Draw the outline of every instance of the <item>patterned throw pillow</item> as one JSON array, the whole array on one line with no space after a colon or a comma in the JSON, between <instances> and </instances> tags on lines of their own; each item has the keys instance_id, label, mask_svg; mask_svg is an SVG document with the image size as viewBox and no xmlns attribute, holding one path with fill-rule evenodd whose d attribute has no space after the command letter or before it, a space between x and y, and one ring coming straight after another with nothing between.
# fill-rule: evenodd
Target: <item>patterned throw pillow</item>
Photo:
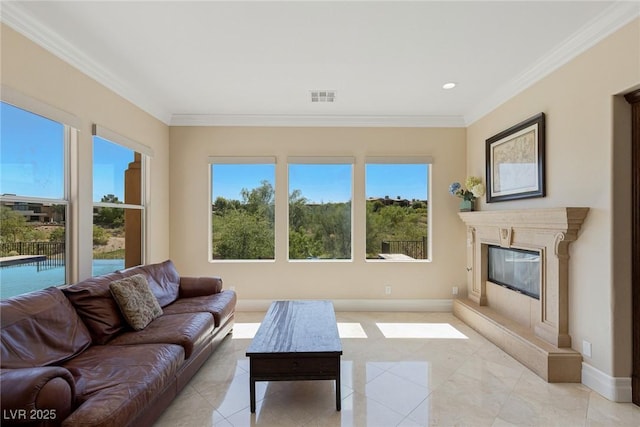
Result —
<instances>
[{"instance_id":1,"label":"patterned throw pillow","mask_svg":"<svg viewBox=\"0 0 640 427\"><path fill-rule=\"evenodd\" d=\"M150 289L149 285L145 276L141 274L137 274L110 283L109 288L125 319L130 326L135 330L142 330L153 320L164 313L156 298Z\"/></svg>"}]
</instances>

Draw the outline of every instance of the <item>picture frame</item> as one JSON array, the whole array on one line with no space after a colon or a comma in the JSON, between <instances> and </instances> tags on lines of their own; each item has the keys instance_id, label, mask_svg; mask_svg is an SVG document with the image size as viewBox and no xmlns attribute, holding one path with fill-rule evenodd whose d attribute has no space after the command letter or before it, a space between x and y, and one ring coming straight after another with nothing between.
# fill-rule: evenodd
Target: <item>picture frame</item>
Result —
<instances>
[{"instance_id":1,"label":"picture frame","mask_svg":"<svg viewBox=\"0 0 640 427\"><path fill-rule=\"evenodd\" d=\"M539 113L497 134L486 140L486 181L487 185L486 198L487 203L530 198L542 197L546 196L545 179L545 113Z\"/></svg>"}]
</instances>

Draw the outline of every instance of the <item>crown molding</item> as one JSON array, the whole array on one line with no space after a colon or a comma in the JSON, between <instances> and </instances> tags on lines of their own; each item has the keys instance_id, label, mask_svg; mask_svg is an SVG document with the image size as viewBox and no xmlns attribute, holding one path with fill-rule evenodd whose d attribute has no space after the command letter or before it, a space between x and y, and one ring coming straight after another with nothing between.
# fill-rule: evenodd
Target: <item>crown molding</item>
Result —
<instances>
[{"instance_id":1,"label":"crown molding","mask_svg":"<svg viewBox=\"0 0 640 427\"><path fill-rule=\"evenodd\" d=\"M164 123L168 125L172 114L157 103L131 85L123 81L101 65L93 60L62 37L56 32L47 27L24 11L18 1L2 2L0 13L0 21L80 71L125 99Z\"/></svg>"},{"instance_id":2,"label":"crown molding","mask_svg":"<svg viewBox=\"0 0 640 427\"><path fill-rule=\"evenodd\" d=\"M174 114L171 119L170 126L254 126L277 127L465 127L464 117L460 116L378 116L356 115L303 115L235 114Z\"/></svg>"},{"instance_id":3,"label":"crown molding","mask_svg":"<svg viewBox=\"0 0 640 427\"><path fill-rule=\"evenodd\" d=\"M465 115L465 125L470 125L495 109L502 104L531 86L567 63L625 25L640 16L640 3L636 1L618 1L592 20L522 74L508 82Z\"/></svg>"}]
</instances>

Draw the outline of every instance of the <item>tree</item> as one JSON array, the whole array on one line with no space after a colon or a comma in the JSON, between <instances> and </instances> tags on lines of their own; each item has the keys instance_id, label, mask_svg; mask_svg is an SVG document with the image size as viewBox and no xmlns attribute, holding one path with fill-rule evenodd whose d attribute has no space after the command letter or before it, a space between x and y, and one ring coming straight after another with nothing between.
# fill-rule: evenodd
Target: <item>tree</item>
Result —
<instances>
[{"instance_id":1,"label":"tree","mask_svg":"<svg viewBox=\"0 0 640 427\"><path fill-rule=\"evenodd\" d=\"M227 210L242 209L241 201L237 200L229 200L219 196L216 199L213 205L213 211L219 214L224 214Z\"/></svg>"},{"instance_id":2,"label":"tree","mask_svg":"<svg viewBox=\"0 0 640 427\"><path fill-rule=\"evenodd\" d=\"M297 230L290 230L289 237L289 259L311 259L320 257L323 251L322 243L312 236L305 233L303 229Z\"/></svg>"},{"instance_id":3,"label":"tree","mask_svg":"<svg viewBox=\"0 0 640 427\"><path fill-rule=\"evenodd\" d=\"M420 202L422 206L412 206L388 205L380 208L373 203L367 201L367 217L366 221L367 237L366 244L367 252L367 256L375 258L382 248L382 242L391 240L410 241L420 241L425 239L428 231L427 226L427 208Z\"/></svg>"},{"instance_id":4,"label":"tree","mask_svg":"<svg viewBox=\"0 0 640 427\"><path fill-rule=\"evenodd\" d=\"M271 219L273 216L275 197L275 193L271 183L263 179L260 186L250 190L243 188L241 191L241 195L243 199L243 204L248 213L264 216Z\"/></svg>"},{"instance_id":5,"label":"tree","mask_svg":"<svg viewBox=\"0 0 640 427\"><path fill-rule=\"evenodd\" d=\"M17 242L22 240L30 233L30 228L24 216L6 206L2 206L0 210L0 241L5 242Z\"/></svg>"},{"instance_id":6,"label":"tree","mask_svg":"<svg viewBox=\"0 0 640 427\"><path fill-rule=\"evenodd\" d=\"M106 203L121 203L123 202L119 201L118 197L112 194L106 194L108 195L104 195L101 199L101 202Z\"/></svg>"},{"instance_id":7,"label":"tree","mask_svg":"<svg viewBox=\"0 0 640 427\"><path fill-rule=\"evenodd\" d=\"M315 231L316 238L321 241L324 249L323 258L344 259L350 258L351 254L351 203L331 203L314 207L315 213L313 220L309 224Z\"/></svg>"},{"instance_id":8,"label":"tree","mask_svg":"<svg viewBox=\"0 0 640 427\"><path fill-rule=\"evenodd\" d=\"M95 225L93 225L93 245L98 246L105 245L107 244L109 240L109 236L107 232L102 227Z\"/></svg>"},{"instance_id":9,"label":"tree","mask_svg":"<svg viewBox=\"0 0 640 427\"><path fill-rule=\"evenodd\" d=\"M373 210L373 212L377 212L385 206L383 202L379 200L375 200L372 204ZM371 202L367 202L367 208L371 203Z\"/></svg>"},{"instance_id":10,"label":"tree","mask_svg":"<svg viewBox=\"0 0 640 427\"><path fill-rule=\"evenodd\" d=\"M242 201L236 200L228 200L222 197L217 197L213 207L213 231L212 236L213 254L214 258L231 259L274 259L274 206L275 194L272 185L266 180L261 182L261 186L251 189L242 188L241 193Z\"/></svg>"},{"instance_id":11,"label":"tree","mask_svg":"<svg viewBox=\"0 0 640 427\"><path fill-rule=\"evenodd\" d=\"M296 188L289 196L289 226L290 230L296 230L304 226L307 222L308 206L307 207L308 200L302 196L302 191Z\"/></svg>"},{"instance_id":12,"label":"tree","mask_svg":"<svg viewBox=\"0 0 640 427\"><path fill-rule=\"evenodd\" d=\"M217 213L222 214L228 210L230 206L230 203L223 197L218 196L220 197L217 197L213 204L213 211Z\"/></svg>"},{"instance_id":13,"label":"tree","mask_svg":"<svg viewBox=\"0 0 640 427\"><path fill-rule=\"evenodd\" d=\"M94 223L108 228L117 228L124 225L124 208L106 207L98 207L94 216ZM108 203L121 204L122 202L118 200L118 197L112 194L109 194L102 197L101 202L104 203Z\"/></svg>"},{"instance_id":14,"label":"tree","mask_svg":"<svg viewBox=\"0 0 640 427\"><path fill-rule=\"evenodd\" d=\"M241 194L242 200L229 200L218 196L212 206L212 221L213 227L212 240L213 254L214 258L233 259L274 259L274 189L268 181L262 181L261 185L253 189L242 188ZM348 259L351 255L351 202L311 204L300 190L293 190L289 196L289 259L323 258L328 259ZM367 240L366 244L368 257L377 256L384 240L423 241L427 235L427 208L426 203L415 201L411 204L406 199L392 199L387 196L382 200L367 200Z\"/></svg>"},{"instance_id":15,"label":"tree","mask_svg":"<svg viewBox=\"0 0 640 427\"><path fill-rule=\"evenodd\" d=\"M265 218L240 210L227 211L224 216L214 216L213 221L214 230L213 251L214 258L229 259L274 259L274 237L273 228Z\"/></svg>"},{"instance_id":16,"label":"tree","mask_svg":"<svg viewBox=\"0 0 640 427\"><path fill-rule=\"evenodd\" d=\"M63 227L57 227L53 230L52 230L49 236L49 241L52 242L65 242L65 228Z\"/></svg>"}]
</instances>

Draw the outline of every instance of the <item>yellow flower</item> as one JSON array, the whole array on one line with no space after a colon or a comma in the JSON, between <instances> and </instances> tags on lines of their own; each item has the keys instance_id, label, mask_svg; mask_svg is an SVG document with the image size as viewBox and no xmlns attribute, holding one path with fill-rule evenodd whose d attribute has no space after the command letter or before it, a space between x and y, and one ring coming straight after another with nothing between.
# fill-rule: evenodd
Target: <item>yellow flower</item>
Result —
<instances>
[{"instance_id":1,"label":"yellow flower","mask_svg":"<svg viewBox=\"0 0 640 427\"><path fill-rule=\"evenodd\" d=\"M470 176L466 178L465 184L466 188L470 190L475 186L482 183L481 178L473 176Z\"/></svg>"},{"instance_id":2,"label":"yellow flower","mask_svg":"<svg viewBox=\"0 0 640 427\"><path fill-rule=\"evenodd\" d=\"M469 188L471 189L470 190L473 194L475 198L481 197L484 196L485 192L485 188L483 184L479 183Z\"/></svg>"}]
</instances>

